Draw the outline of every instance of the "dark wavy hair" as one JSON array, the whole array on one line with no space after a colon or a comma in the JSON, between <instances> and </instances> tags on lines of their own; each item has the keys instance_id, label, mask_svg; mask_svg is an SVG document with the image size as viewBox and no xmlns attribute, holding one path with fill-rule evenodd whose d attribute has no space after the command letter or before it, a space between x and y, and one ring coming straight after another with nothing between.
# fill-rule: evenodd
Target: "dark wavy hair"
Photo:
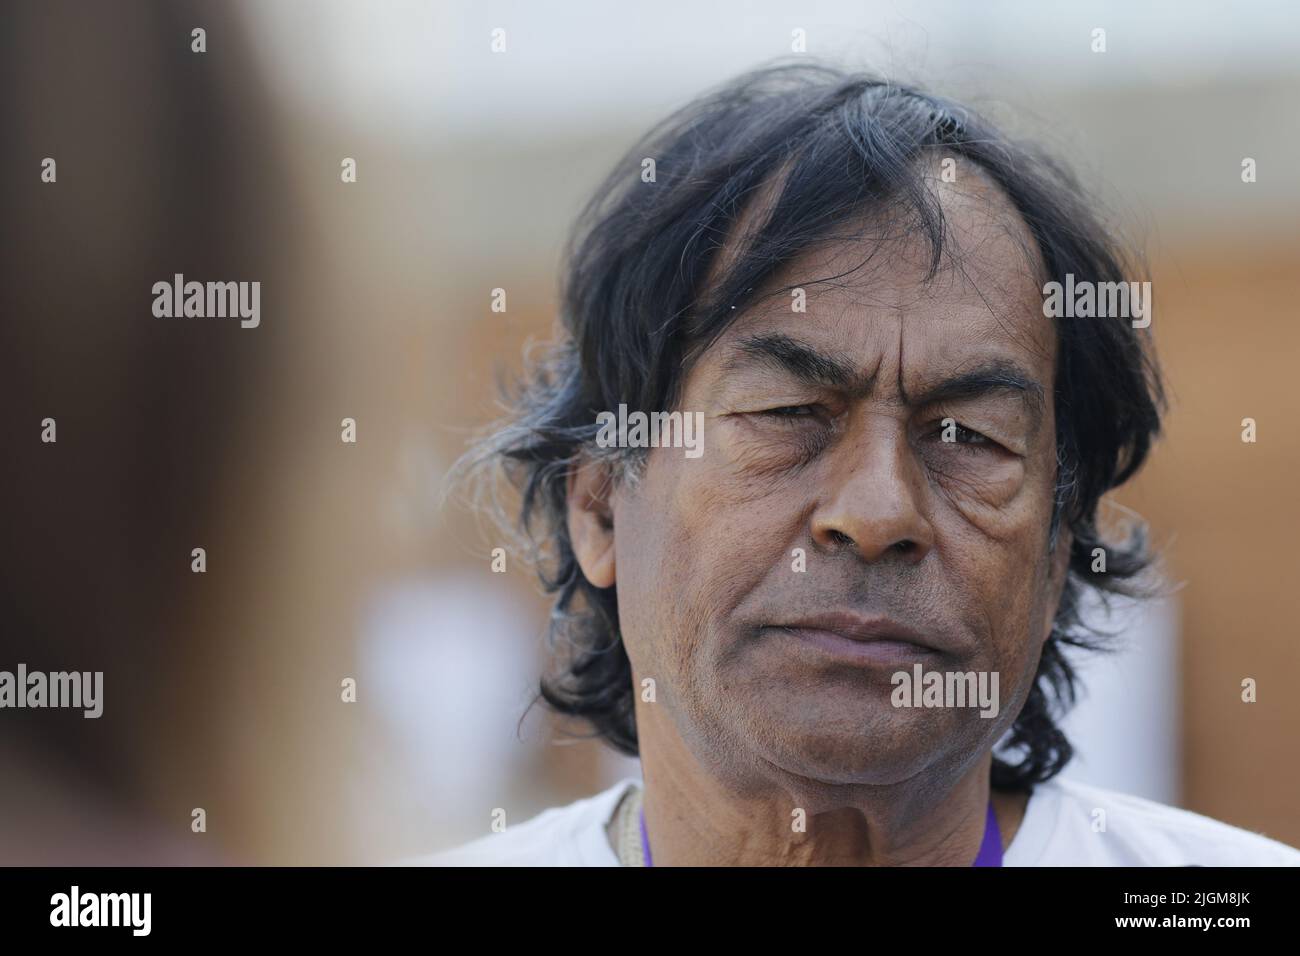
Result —
<instances>
[{"instance_id":1,"label":"dark wavy hair","mask_svg":"<svg viewBox=\"0 0 1300 956\"><path fill-rule=\"evenodd\" d=\"M596 414L624 403L631 409L673 409L691 362L755 301L755 291L781 265L865 213L906 213L906 235L922 235L932 248L931 277L938 271L946 242L943 210L925 178L925 159L944 155L977 166L1000 187L1028 226L1045 281L1131 281L1132 265L1094 214L1073 175L1039 149L1010 140L969 108L880 78L803 61L770 65L730 81L664 120L625 155L585 207L567 249L559 336L544 354L530 356L523 381L507 396L512 413L461 462L480 490L492 483L481 471L501 466L520 496L518 509L502 509L495 494L486 506L518 533L554 601L549 626L554 659L535 700L589 723L595 734L624 754L638 754L632 674L620 633L616 586L601 590L586 580L575 559L566 524L566 476L582 456L606 459L613 480L635 480L644 449L598 449ZM1066 584L1030 693L1001 747L1013 760L995 756L991 783L999 789L1027 789L1056 775L1072 757L1072 746L1053 719L1075 702L1076 678L1064 647L1105 650L1108 635L1083 627L1079 600L1089 588L1102 596L1143 594L1150 556L1140 524L1114 544L1103 539L1097 520L1100 498L1138 471L1159 431L1164 398L1146 332L1123 320L1059 320L1055 392L1058 470L1050 539L1054 548L1062 521L1072 536ZM762 188L775 186L769 214L734 255L718 253ZM1094 548L1105 548L1106 571L1092 572ZM641 177L645 158L654 159L654 182Z\"/></svg>"}]
</instances>

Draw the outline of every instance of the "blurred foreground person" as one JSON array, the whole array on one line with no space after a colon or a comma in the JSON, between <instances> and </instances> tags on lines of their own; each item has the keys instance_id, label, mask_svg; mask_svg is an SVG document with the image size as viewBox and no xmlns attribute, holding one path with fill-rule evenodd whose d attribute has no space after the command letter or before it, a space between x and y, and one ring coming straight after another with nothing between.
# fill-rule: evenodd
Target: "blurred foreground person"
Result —
<instances>
[{"instance_id":1,"label":"blurred foreground person","mask_svg":"<svg viewBox=\"0 0 1300 956\"><path fill-rule=\"evenodd\" d=\"M259 478L245 443L264 427L256 419L277 350L274 329L241 329L237 320L163 319L153 314L153 285L181 273L204 279L275 279L287 266L277 250L291 211L249 50L232 13L201 4L94 5L56 2L6 7L0 41L14 77L0 95L9 148L4 152L0 348L5 357L4 551L0 577L0 672L24 679L0 714L0 865L133 865L222 862L232 853L227 795L251 785L221 765L222 703L230 694L212 663L229 654L236 610L247 603L235 570L259 540L241 533L225 506L237 500L246 519L256 500L246 489ZM57 676L37 695L37 675L101 675L95 708L52 707ZM199 13L209 32L221 38L220 56L205 60L190 50L190 31ZM221 819L220 836L194 831L196 807ZM197 545L218 558L208 573L193 573Z\"/></svg>"}]
</instances>

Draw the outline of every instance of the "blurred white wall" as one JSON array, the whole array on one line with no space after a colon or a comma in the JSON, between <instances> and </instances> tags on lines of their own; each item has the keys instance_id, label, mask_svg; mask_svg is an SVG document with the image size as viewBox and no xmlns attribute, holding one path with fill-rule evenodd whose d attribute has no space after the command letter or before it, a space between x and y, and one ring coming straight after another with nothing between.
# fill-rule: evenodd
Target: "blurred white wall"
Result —
<instances>
[{"instance_id":1,"label":"blurred white wall","mask_svg":"<svg viewBox=\"0 0 1300 956\"><path fill-rule=\"evenodd\" d=\"M1118 647L1110 654L1071 653L1081 690L1079 703L1059 724L1075 747L1075 758L1061 776L1171 804L1181 804L1180 662L1177 600L1172 597L1152 602L1119 604L1109 616L1093 600L1085 618L1117 635Z\"/></svg>"}]
</instances>

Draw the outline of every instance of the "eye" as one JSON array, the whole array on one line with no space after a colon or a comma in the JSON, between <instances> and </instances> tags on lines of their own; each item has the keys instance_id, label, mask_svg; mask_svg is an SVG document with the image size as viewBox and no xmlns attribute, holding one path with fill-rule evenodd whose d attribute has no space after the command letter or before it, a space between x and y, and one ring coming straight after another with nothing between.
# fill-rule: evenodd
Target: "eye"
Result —
<instances>
[{"instance_id":1,"label":"eye","mask_svg":"<svg viewBox=\"0 0 1300 956\"><path fill-rule=\"evenodd\" d=\"M940 441L946 444L955 444L981 446L995 444L991 439L979 432L955 422L951 419L939 421L935 428L934 435ZM947 433L951 433L952 439L944 438Z\"/></svg>"},{"instance_id":2,"label":"eye","mask_svg":"<svg viewBox=\"0 0 1300 956\"><path fill-rule=\"evenodd\" d=\"M955 428L955 436L958 443L980 445L990 443L990 439L978 432L960 425Z\"/></svg>"},{"instance_id":3,"label":"eye","mask_svg":"<svg viewBox=\"0 0 1300 956\"><path fill-rule=\"evenodd\" d=\"M797 405L793 406L782 406L760 411L756 414L774 418L787 419L813 417L817 414L816 407L812 405Z\"/></svg>"}]
</instances>

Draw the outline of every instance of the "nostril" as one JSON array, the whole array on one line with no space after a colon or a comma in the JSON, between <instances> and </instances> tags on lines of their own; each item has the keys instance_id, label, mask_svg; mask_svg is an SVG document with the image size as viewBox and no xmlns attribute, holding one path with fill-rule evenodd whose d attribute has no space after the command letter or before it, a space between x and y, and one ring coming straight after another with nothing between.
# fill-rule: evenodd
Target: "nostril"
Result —
<instances>
[{"instance_id":1,"label":"nostril","mask_svg":"<svg viewBox=\"0 0 1300 956\"><path fill-rule=\"evenodd\" d=\"M831 529L829 536L832 542L838 545L852 545L853 541L850 536L838 530Z\"/></svg>"}]
</instances>

